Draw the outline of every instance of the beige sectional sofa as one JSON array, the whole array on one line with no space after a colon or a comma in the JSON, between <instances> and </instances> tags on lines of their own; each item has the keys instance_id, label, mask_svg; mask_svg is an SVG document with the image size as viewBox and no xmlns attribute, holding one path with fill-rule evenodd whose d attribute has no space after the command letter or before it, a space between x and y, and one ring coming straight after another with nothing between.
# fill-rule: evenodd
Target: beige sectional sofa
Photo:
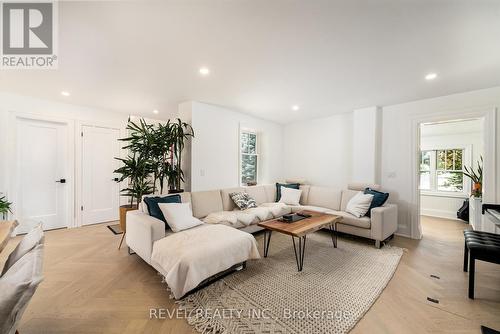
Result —
<instances>
[{"instance_id":1,"label":"beige sectional sofa","mask_svg":"<svg viewBox=\"0 0 500 334\"><path fill-rule=\"evenodd\" d=\"M256 224L261 221L278 217L291 212L296 212L304 209L343 216L343 221L336 226L340 232L356 235L374 240L376 247L380 247L381 242L395 233L397 229L397 207L393 204L388 204L371 210L371 217L364 217L358 218L345 212L346 205L357 192L362 191L367 187L378 190L381 186L366 184L349 184L348 188L343 190L327 187L308 185L299 186L302 192L299 206L291 206L280 203L275 203L276 193L276 187L274 184L249 187L243 187L186 193L181 194L182 201L191 203L193 215L207 223L213 224L217 223L232 226L251 233L261 230ZM141 203L139 210L127 212L127 227L126 244L147 262L151 264L151 255L154 242L165 237L168 233L163 222L150 216L145 205ZM243 210L237 210L229 194L238 191L245 191L257 201L258 208Z\"/></svg>"}]
</instances>

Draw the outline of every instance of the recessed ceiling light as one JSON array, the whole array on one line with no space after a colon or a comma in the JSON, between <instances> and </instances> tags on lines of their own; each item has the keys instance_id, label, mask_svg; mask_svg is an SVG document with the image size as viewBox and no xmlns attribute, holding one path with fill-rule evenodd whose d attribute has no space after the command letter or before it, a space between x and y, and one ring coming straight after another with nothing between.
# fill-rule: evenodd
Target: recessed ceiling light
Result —
<instances>
[{"instance_id":1,"label":"recessed ceiling light","mask_svg":"<svg viewBox=\"0 0 500 334\"><path fill-rule=\"evenodd\" d=\"M293 105L291 108L292 110L297 111L301 108L297 105Z\"/></svg>"},{"instance_id":2,"label":"recessed ceiling light","mask_svg":"<svg viewBox=\"0 0 500 334\"><path fill-rule=\"evenodd\" d=\"M155 109L156 110L153 110L154 115L155 114L158 114L159 112L159 111Z\"/></svg>"},{"instance_id":3,"label":"recessed ceiling light","mask_svg":"<svg viewBox=\"0 0 500 334\"><path fill-rule=\"evenodd\" d=\"M70 93L66 91L62 91L61 94L62 95L67 97L70 96Z\"/></svg>"},{"instance_id":4,"label":"recessed ceiling light","mask_svg":"<svg viewBox=\"0 0 500 334\"><path fill-rule=\"evenodd\" d=\"M210 73L210 72L209 68L205 67L201 67L199 70L199 73L204 76L208 76Z\"/></svg>"},{"instance_id":5,"label":"recessed ceiling light","mask_svg":"<svg viewBox=\"0 0 500 334\"><path fill-rule=\"evenodd\" d=\"M436 79L437 78L437 74L435 73L430 73L426 75L425 78L425 79L429 81L432 80Z\"/></svg>"}]
</instances>

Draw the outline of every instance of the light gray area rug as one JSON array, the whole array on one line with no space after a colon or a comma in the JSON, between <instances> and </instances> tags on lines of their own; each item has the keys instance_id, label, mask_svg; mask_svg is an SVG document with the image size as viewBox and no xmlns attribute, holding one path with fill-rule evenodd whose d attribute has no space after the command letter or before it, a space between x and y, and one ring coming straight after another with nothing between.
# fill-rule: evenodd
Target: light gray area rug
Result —
<instances>
[{"instance_id":1,"label":"light gray area rug","mask_svg":"<svg viewBox=\"0 0 500 334\"><path fill-rule=\"evenodd\" d=\"M401 248L385 246L381 250L361 241L339 238L338 249L333 248L330 236L322 231L307 237L303 272L297 272L291 237L273 232L268 257L248 262L246 269L230 275L195 293L177 302L179 307L188 316L188 321L198 332L205 333L348 333L373 304L391 279L397 267L403 252ZM260 238L260 249L262 254L262 238Z\"/></svg>"}]
</instances>

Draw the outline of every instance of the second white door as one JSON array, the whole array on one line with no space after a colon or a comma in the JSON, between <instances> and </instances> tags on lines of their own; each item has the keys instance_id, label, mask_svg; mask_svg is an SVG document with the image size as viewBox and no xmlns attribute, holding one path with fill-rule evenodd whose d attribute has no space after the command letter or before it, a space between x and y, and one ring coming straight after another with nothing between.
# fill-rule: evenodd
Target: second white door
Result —
<instances>
[{"instance_id":1,"label":"second white door","mask_svg":"<svg viewBox=\"0 0 500 334\"><path fill-rule=\"evenodd\" d=\"M119 165L115 157L119 157L120 146L118 141L119 135L119 130L117 129L88 126L82 126L82 204L81 208L82 216L82 225L86 225L100 223L119 219L119 185L116 181L117 176L113 172Z\"/></svg>"}]
</instances>

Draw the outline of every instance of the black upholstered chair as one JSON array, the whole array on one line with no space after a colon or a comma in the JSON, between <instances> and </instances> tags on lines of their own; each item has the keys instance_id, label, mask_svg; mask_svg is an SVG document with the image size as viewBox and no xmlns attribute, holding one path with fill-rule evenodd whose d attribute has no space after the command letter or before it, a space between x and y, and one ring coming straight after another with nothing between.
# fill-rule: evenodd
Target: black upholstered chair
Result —
<instances>
[{"instance_id":1,"label":"black upholstered chair","mask_svg":"<svg viewBox=\"0 0 500 334\"><path fill-rule=\"evenodd\" d=\"M496 234L478 231L466 230L464 232L465 243L464 250L464 272L469 271L469 298L474 299L474 287L475 265L475 260L479 260L493 263L500 264L500 235Z\"/></svg>"}]
</instances>

